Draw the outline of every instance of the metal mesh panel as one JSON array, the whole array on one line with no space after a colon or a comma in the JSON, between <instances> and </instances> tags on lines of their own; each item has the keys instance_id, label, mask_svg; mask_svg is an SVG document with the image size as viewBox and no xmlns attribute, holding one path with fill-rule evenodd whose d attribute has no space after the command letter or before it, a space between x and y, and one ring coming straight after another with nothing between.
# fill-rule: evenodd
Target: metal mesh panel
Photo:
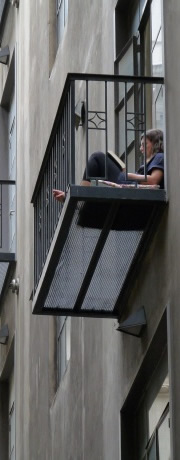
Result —
<instances>
[{"instance_id":1,"label":"metal mesh panel","mask_svg":"<svg viewBox=\"0 0 180 460\"><path fill-rule=\"evenodd\" d=\"M70 310L74 311L74 307L85 276L102 230L106 217L105 211L94 223L94 227L98 226L98 228L86 227L82 226L84 219L85 202L78 202L76 208L66 241L64 246L51 284L44 305L44 309L57 309ZM89 283L82 307L77 311L100 311L113 312L115 302L120 292L122 287L143 233L142 231L121 231L111 230L109 233L93 275L92 280L89 279Z\"/></svg>"},{"instance_id":2,"label":"metal mesh panel","mask_svg":"<svg viewBox=\"0 0 180 460\"><path fill-rule=\"evenodd\" d=\"M78 226L79 216L79 211L81 210L84 203L78 202L70 229L61 255L46 299L44 306L44 308L52 308L73 309L77 296L81 286L93 252L96 246L97 241L100 234L100 229L93 229L85 228L79 225Z\"/></svg>"},{"instance_id":3,"label":"metal mesh panel","mask_svg":"<svg viewBox=\"0 0 180 460\"><path fill-rule=\"evenodd\" d=\"M81 309L82 310L90 310L113 311L115 304L127 275L129 269L132 263L133 258L142 236L143 232L139 231L128 232L122 231L110 231L103 251L100 257Z\"/></svg>"}]
</instances>

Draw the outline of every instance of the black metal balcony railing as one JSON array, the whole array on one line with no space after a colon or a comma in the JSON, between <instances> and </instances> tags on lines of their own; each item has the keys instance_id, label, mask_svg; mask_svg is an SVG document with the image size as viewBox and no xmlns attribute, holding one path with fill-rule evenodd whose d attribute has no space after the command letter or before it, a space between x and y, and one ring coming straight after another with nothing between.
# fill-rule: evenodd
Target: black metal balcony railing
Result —
<instances>
[{"instance_id":1,"label":"black metal balcony railing","mask_svg":"<svg viewBox=\"0 0 180 460\"><path fill-rule=\"evenodd\" d=\"M35 312L52 312L54 302L56 313L60 310L67 314L68 307L62 300L62 309L54 298L53 290L57 290L57 283L61 284L61 278L62 274L60 268L63 264L63 281L60 289L62 298L62 292L71 286L64 281L68 276L76 278L74 294L71 293L71 303L79 304L81 297L81 305L94 276L99 281L103 276L100 267L97 275L95 269L102 252L110 231L120 232L124 242L117 240L124 248L128 248L127 235L124 240L124 233L127 229L131 235L130 252L124 265L120 287L120 291L124 289L126 279L137 252L142 235L153 215L157 214L155 210L156 205L165 202L165 190L125 190L94 187L86 188L75 185L75 172L81 164L76 150L79 141L84 148L85 162L88 176L87 164L89 155L93 150L99 150L98 142L102 145L102 134L104 143L104 152L108 152L109 146L109 137L113 112L113 96L115 86L115 110L118 115L119 130L122 138L120 155L124 157L127 173L131 152L135 158L135 165L139 160L139 144L140 134L146 131L148 105L146 101L148 88L152 88L156 85L163 86L163 78L73 74L69 74L67 78L57 114L32 199L34 207L34 243L35 247L34 256L34 296L33 307ZM89 254L85 256L86 262L81 261L80 273L76 276L76 263L70 268L70 261L73 254L71 250L80 228L87 227L95 232L89 247ZM85 123L80 134L75 128L75 106L80 94L85 101ZM52 189L57 188L65 191L69 183L71 185L66 202L64 206L53 200ZM85 242L83 233L77 243L78 250L73 256L80 257L81 251L84 255ZM116 311L120 297L117 286L115 297ZM51 299L51 308L45 300L49 291ZM81 287L83 276L86 287L83 294ZM124 207L124 199L129 205L129 212ZM115 217L119 212L119 204L121 211L121 219ZM112 307L109 311L110 317L114 315ZM93 87L98 86L98 97ZM91 307L87 307L88 313L92 314ZM68 310L73 314L72 304ZM99 313L103 316L103 305ZM111 242L115 246L114 235ZM80 315L80 305L76 313ZM97 109L97 100L101 101ZM96 148L93 144L96 137ZM137 213L140 219L137 224ZM141 233L135 235L136 230ZM106 269L106 278L109 276ZM80 142L78 136L82 135ZM97 206L97 201L102 204ZM101 137L97 138L97 132ZM119 286L116 279L115 284ZM92 306L92 310L97 307Z\"/></svg>"}]
</instances>

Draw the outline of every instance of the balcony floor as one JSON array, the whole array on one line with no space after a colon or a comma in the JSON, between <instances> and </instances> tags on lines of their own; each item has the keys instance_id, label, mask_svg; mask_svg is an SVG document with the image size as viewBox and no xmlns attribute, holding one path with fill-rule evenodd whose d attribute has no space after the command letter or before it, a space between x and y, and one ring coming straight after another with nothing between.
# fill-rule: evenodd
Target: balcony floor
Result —
<instances>
[{"instance_id":1,"label":"balcony floor","mask_svg":"<svg viewBox=\"0 0 180 460\"><path fill-rule=\"evenodd\" d=\"M144 252L150 236L159 219L166 202L166 194L165 190L139 189L123 189L107 187L92 187L70 186L67 195L66 199L43 270L34 294L32 309L35 314L105 317L119 317L125 303L137 269Z\"/></svg>"}]
</instances>

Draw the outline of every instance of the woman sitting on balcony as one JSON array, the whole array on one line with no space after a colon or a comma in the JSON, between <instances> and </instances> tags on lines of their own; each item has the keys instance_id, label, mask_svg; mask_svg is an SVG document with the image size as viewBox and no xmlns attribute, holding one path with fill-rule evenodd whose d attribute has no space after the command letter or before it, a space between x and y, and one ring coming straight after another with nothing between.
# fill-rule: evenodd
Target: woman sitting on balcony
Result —
<instances>
[{"instance_id":1,"label":"woman sitting on balcony","mask_svg":"<svg viewBox=\"0 0 180 460\"><path fill-rule=\"evenodd\" d=\"M162 188L164 188L164 158L163 151L164 153L163 140L163 131L156 129L151 129L146 132L146 137L142 133L140 150L142 154L145 154L145 141L146 143L146 156L147 176L144 175L144 165L141 166L136 173L128 173L126 179L125 172L121 170L119 165L114 160L109 157L107 159L107 180L119 184L129 184L135 181L143 185L158 185ZM91 177L103 177L105 174L105 155L101 152L95 152L90 156L88 163L88 175ZM65 192L58 190L53 190L53 197L62 203L65 199ZM91 185L90 181L86 179L86 171L85 169L81 185L84 186L89 186Z\"/></svg>"}]
</instances>

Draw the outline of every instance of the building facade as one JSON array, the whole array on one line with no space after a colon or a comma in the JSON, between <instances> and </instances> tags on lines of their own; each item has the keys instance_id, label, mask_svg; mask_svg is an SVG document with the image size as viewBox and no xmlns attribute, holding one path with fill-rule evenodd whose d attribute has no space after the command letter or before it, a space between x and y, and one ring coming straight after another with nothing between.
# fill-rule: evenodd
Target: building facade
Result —
<instances>
[{"instance_id":1,"label":"building facade","mask_svg":"<svg viewBox=\"0 0 180 460\"><path fill-rule=\"evenodd\" d=\"M46 0L42 1L0 0L0 7L0 303L0 460L146 460L150 459L179 460L180 401L179 394L179 286L178 273L180 261L179 229L180 225L179 198L179 175L180 163L178 147L179 117L179 29L180 5L178 0L85 0ZM142 162L139 147L141 134L149 128L162 129L164 133L165 183L164 190L141 189L137 187L121 190L97 186L97 178L91 178L94 186L86 188L79 186L88 156L95 151L115 151L129 170L135 172ZM53 188L61 188L68 193L64 205L54 201L52 193Z\"/></svg>"}]
</instances>

